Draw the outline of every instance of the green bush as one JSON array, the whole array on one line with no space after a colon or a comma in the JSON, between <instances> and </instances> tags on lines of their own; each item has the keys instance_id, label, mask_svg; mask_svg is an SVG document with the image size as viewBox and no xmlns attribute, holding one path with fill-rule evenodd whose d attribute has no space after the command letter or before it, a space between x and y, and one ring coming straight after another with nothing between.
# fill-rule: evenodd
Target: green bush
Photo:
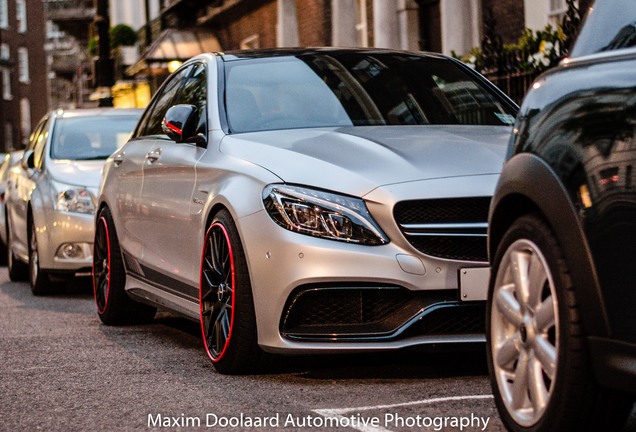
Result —
<instances>
[{"instance_id":1,"label":"green bush","mask_svg":"<svg viewBox=\"0 0 636 432\"><path fill-rule=\"evenodd\" d=\"M118 24L117 26L111 27L109 31L110 41L110 45L111 49L113 49L122 46L133 46L137 41L137 33L129 26L125 24Z\"/></svg>"}]
</instances>

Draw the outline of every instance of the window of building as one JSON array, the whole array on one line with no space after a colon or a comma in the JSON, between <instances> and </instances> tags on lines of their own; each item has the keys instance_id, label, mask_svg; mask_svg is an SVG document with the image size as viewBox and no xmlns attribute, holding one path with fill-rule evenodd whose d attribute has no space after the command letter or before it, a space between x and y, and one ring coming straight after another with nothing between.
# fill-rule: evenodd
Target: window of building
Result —
<instances>
[{"instance_id":1,"label":"window of building","mask_svg":"<svg viewBox=\"0 0 636 432\"><path fill-rule=\"evenodd\" d=\"M31 131L31 118L30 101L26 98L22 98L20 101L20 124L21 132L25 145L27 141Z\"/></svg>"},{"instance_id":2,"label":"window of building","mask_svg":"<svg viewBox=\"0 0 636 432\"><path fill-rule=\"evenodd\" d=\"M565 0L550 0L549 3L549 7L550 7L549 11L551 15L558 14L562 14L566 12L567 10L567 5Z\"/></svg>"},{"instance_id":3,"label":"window of building","mask_svg":"<svg viewBox=\"0 0 636 432\"><path fill-rule=\"evenodd\" d=\"M567 11L567 5L565 0L549 0L549 12L548 14L549 22L554 25L560 23L565 15Z\"/></svg>"},{"instance_id":4,"label":"window of building","mask_svg":"<svg viewBox=\"0 0 636 432\"><path fill-rule=\"evenodd\" d=\"M24 83L28 83L30 79L29 76L29 66L28 49L24 47L20 47L18 50L18 78L20 82Z\"/></svg>"},{"instance_id":5,"label":"window of building","mask_svg":"<svg viewBox=\"0 0 636 432\"><path fill-rule=\"evenodd\" d=\"M22 33L27 32L27 19L26 0L16 0L16 12L17 32Z\"/></svg>"},{"instance_id":6,"label":"window of building","mask_svg":"<svg viewBox=\"0 0 636 432\"><path fill-rule=\"evenodd\" d=\"M9 25L8 20L8 6L7 1L9 0L0 0L0 28L5 29L7 29Z\"/></svg>"},{"instance_id":7,"label":"window of building","mask_svg":"<svg viewBox=\"0 0 636 432\"><path fill-rule=\"evenodd\" d=\"M11 76L9 68L3 67L0 71L2 78L2 94L4 100L12 100L11 83Z\"/></svg>"},{"instance_id":8,"label":"window of building","mask_svg":"<svg viewBox=\"0 0 636 432\"><path fill-rule=\"evenodd\" d=\"M13 127L11 123L12 122L6 122L4 127L5 131L5 148L7 151L11 151L15 149L15 144L13 141Z\"/></svg>"},{"instance_id":9,"label":"window of building","mask_svg":"<svg viewBox=\"0 0 636 432\"><path fill-rule=\"evenodd\" d=\"M8 44L4 43L3 43L1 44L0 45L0 60L4 60L6 61L10 59L10 48Z\"/></svg>"},{"instance_id":10,"label":"window of building","mask_svg":"<svg viewBox=\"0 0 636 432\"><path fill-rule=\"evenodd\" d=\"M369 47L368 38L368 28L367 5L367 0L357 0L357 17L356 30L358 34L358 41L360 47Z\"/></svg>"},{"instance_id":11,"label":"window of building","mask_svg":"<svg viewBox=\"0 0 636 432\"><path fill-rule=\"evenodd\" d=\"M255 49L260 48L260 38L258 34L255 34L241 40L240 45L240 49Z\"/></svg>"}]
</instances>

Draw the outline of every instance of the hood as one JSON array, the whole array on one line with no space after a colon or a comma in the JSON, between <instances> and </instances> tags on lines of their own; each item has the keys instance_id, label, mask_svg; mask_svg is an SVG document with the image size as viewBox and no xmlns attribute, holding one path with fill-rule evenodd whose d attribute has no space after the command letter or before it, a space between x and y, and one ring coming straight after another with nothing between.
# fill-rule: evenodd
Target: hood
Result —
<instances>
[{"instance_id":1,"label":"hood","mask_svg":"<svg viewBox=\"0 0 636 432\"><path fill-rule=\"evenodd\" d=\"M317 187L361 196L378 187L385 185L440 178L472 176L501 173L511 128L506 126L461 126L381 126L282 130L229 135L221 142L221 151L259 165L275 174L285 182Z\"/></svg>"},{"instance_id":2,"label":"hood","mask_svg":"<svg viewBox=\"0 0 636 432\"><path fill-rule=\"evenodd\" d=\"M101 173L105 160L80 160L76 161L70 160L48 160L47 168L54 180L63 183L71 185L82 186L90 188L97 188L99 185Z\"/></svg>"}]
</instances>

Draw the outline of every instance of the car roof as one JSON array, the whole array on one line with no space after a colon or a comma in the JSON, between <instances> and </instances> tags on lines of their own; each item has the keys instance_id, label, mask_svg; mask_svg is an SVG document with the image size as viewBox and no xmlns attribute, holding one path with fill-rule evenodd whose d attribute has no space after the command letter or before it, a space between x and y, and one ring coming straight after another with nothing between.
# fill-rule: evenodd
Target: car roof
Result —
<instances>
[{"instance_id":1,"label":"car roof","mask_svg":"<svg viewBox=\"0 0 636 432\"><path fill-rule=\"evenodd\" d=\"M62 117L66 118L71 117L94 117L101 116L124 115L141 115L144 109L136 108L85 108L81 109L60 109L51 112L51 115L59 118Z\"/></svg>"},{"instance_id":2,"label":"car roof","mask_svg":"<svg viewBox=\"0 0 636 432\"><path fill-rule=\"evenodd\" d=\"M448 57L438 53L426 52L416 52L392 49L374 48L353 48L331 47L310 47L308 48L271 48L265 49L243 50L221 52L216 54L222 57L224 61L231 61L245 59L276 57L284 56L341 54L386 54L415 55L424 57L445 58Z\"/></svg>"}]
</instances>

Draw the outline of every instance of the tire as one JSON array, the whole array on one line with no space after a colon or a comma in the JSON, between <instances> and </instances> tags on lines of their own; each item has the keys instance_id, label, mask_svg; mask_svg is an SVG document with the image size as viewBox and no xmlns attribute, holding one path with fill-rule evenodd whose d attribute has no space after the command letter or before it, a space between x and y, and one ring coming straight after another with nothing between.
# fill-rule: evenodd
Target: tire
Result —
<instances>
[{"instance_id":1,"label":"tire","mask_svg":"<svg viewBox=\"0 0 636 432\"><path fill-rule=\"evenodd\" d=\"M13 237L12 230L9 223L9 221L7 218L7 237L8 241L7 250L7 266L9 277L11 281L26 281L28 277L28 265L19 260L14 254L12 250L13 241Z\"/></svg>"},{"instance_id":2,"label":"tire","mask_svg":"<svg viewBox=\"0 0 636 432\"><path fill-rule=\"evenodd\" d=\"M600 388L594 379L594 374L589 358L575 293L561 247L550 227L538 214L532 214L518 218L505 234L496 252L489 289L486 323L487 343L487 357L491 384L497 408L503 423L510 431L528 431L539 432L573 430L582 431L619 430L629 412L631 401L620 392Z\"/></svg>"},{"instance_id":3,"label":"tire","mask_svg":"<svg viewBox=\"0 0 636 432\"><path fill-rule=\"evenodd\" d=\"M31 220L29 236L29 260L28 264L29 280L32 293L37 296L46 294L49 290L49 278L47 273L41 270L39 263L39 253L35 225L34 221Z\"/></svg>"},{"instance_id":4,"label":"tire","mask_svg":"<svg viewBox=\"0 0 636 432\"><path fill-rule=\"evenodd\" d=\"M8 247L6 243L0 239L0 265L6 265L7 263L7 255ZM5 202L5 206L3 209L5 217L5 237L7 244L8 242L8 215L6 209L6 204Z\"/></svg>"},{"instance_id":5,"label":"tire","mask_svg":"<svg viewBox=\"0 0 636 432\"><path fill-rule=\"evenodd\" d=\"M129 297L125 290L126 276L120 248L112 217L109 210L106 206L99 213L96 224L93 258L93 268L92 272L93 286L93 291L99 318L105 325L121 325L146 323L152 321L156 312L156 308L136 302Z\"/></svg>"},{"instance_id":6,"label":"tire","mask_svg":"<svg viewBox=\"0 0 636 432\"><path fill-rule=\"evenodd\" d=\"M205 235L201 261L199 298L201 331L206 352L218 372L231 375L255 373L263 369L269 357L258 345L254 305L248 269L242 245L237 230L229 212L222 210L214 218Z\"/></svg>"},{"instance_id":7,"label":"tire","mask_svg":"<svg viewBox=\"0 0 636 432\"><path fill-rule=\"evenodd\" d=\"M0 239L0 266L8 264L7 263L8 246L2 241Z\"/></svg>"}]
</instances>

